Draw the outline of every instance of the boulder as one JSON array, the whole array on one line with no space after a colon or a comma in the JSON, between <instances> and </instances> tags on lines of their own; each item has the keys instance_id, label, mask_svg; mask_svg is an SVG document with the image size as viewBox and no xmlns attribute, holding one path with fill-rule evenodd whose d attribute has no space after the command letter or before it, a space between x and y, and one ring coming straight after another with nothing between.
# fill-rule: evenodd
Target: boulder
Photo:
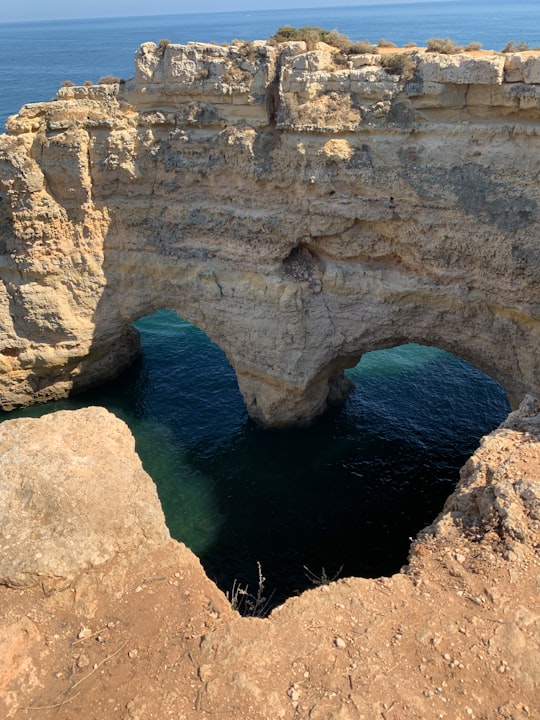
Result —
<instances>
[{"instance_id":1,"label":"boulder","mask_svg":"<svg viewBox=\"0 0 540 720\"><path fill-rule=\"evenodd\" d=\"M170 539L154 483L144 470L135 450L134 438L125 424L104 408L90 407L81 410L56 412L37 419L19 419L4 421L0 428L0 584L23 586L50 579L69 579L81 571L105 562L118 553L144 544L149 547L165 543Z\"/></svg>"}]
</instances>

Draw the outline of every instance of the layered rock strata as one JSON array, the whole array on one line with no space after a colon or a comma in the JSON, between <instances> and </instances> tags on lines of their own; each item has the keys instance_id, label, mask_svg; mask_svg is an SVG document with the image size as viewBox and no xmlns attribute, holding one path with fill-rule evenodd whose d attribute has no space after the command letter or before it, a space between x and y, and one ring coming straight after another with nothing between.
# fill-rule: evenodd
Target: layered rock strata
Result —
<instances>
[{"instance_id":1,"label":"layered rock strata","mask_svg":"<svg viewBox=\"0 0 540 720\"><path fill-rule=\"evenodd\" d=\"M53 102L27 105L7 122L7 133L0 137L0 240L2 284L0 302L0 402L3 409L63 396L107 379L130 362L139 348L131 322L166 306L204 330L228 355L251 417L266 425L304 424L348 392L342 373L366 352L410 341L437 346L459 355L498 380L515 403L527 392L540 393L539 189L540 59L537 53L436 55L419 50L345 57L325 44L308 53L302 42L273 47L257 41L228 46L143 44L135 56L136 77L121 84L62 88Z\"/></svg>"}]
</instances>

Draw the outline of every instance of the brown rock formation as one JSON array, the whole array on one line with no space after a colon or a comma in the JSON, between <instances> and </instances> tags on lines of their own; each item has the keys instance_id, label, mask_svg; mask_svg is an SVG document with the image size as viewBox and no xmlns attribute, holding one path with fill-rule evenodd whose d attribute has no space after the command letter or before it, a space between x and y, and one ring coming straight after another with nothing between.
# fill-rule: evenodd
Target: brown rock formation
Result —
<instances>
[{"instance_id":1,"label":"brown rock formation","mask_svg":"<svg viewBox=\"0 0 540 720\"><path fill-rule=\"evenodd\" d=\"M537 179L540 106L540 59L536 53L439 55L417 51L394 56L362 55L344 58L327 45L308 53L300 42L274 48L261 43L239 43L226 47L198 44L158 46L147 42L136 54L136 77L122 85L61 89L53 102L27 105L7 123L7 134L0 137L0 224L2 289L0 299L0 403L4 409L64 395L112 376L138 352L131 321L166 306L203 329L224 349L235 370L250 416L267 425L305 423L346 392L341 371L357 362L364 352L410 341L446 348L496 378L516 403L528 392L540 395L539 194Z\"/></svg>"},{"instance_id":2,"label":"brown rock formation","mask_svg":"<svg viewBox=\"0 0 540 720\"><path fill-rule=\"evenodd\" d=\"M438 519L413 542L409 565L393 577L374 580L350 578L319 587L287 601L266 619L238 617L189 550L166 539L156 495L145 490L145 519L129 524L129 507L141 509L138 492L132 501L133 483L143 484L129 432L103 411L93 408L34 421L16 420L3 424L0 460L4 477L18 476L22 467L35 468L29 474L44 479L39 507L25 488L11 494L8 579L21 565L13 539L21 536L26 576L40 581L32 587L14 588L0 585L0 713L2 717L101 720L162 720L168 717L196 720L216 715L248 720L308 718L354 720L452 718L532 720L540 714L540 612L538 601L540 526L540 405L530 397L500 428L486 438L464 468L459 484ZM102 518L107 513L100 495L135 535L109 555L85 562L64 550L72 528L103 525L102 544L117 534ZM47 465L52 441L54 456L74 456L59 483L50 483ZM95 507L87 501L91 444L97 459L107 460L93 476ZM119 460L135 470L125 485L117 485ZM29 536L41 542L42 558L27 552ZM141 530L152 526L155 542L140 541ZM94 442L88 443L86 423L92 422ZM73 452L77 438L86 450ZM57 435L51 440L51 422Z\"/></svg>"},{"instance_id":3,"label":"brown rock formation","mask_svg":"<svg viewBox=\"0 0 540 720\"><path fill-rule=\"evenodd\" d=\"M0 543L0 584L23 587L41 581L65 584L82 570L102 564L119 553L143 544L147 547L164 544L170 538L157 496L155 485L145 472L134 450L134 440L127 426L103 408L89 408L72 412L56 412L38 419L21 419L0 423L0 525L2 532Z\"/></svg>"}]
</instances>

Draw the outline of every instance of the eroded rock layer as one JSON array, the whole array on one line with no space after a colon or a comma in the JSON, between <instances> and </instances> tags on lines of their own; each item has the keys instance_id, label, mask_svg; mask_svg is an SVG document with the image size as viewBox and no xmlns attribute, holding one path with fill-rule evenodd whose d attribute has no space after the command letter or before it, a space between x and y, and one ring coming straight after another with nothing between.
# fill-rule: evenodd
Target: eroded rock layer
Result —
<instances>
[{"instance_id":1,"label":"eroded rock layer","mask_svg":"<svg viewBox=\"0 0 540 720\"><path fill-rule=\"evenodd\" d=\"M348 391L341 372L368 351L407 342L435 345L457 354L499 380L515 403L527 392L540 394L539 200L540 59L537 53L440 55L416 51L343 57L327 45L309 53L301 42L272 47L261 42L230 45L142 45L135 57L136 77L123 84L61 88L55 101L24 106L0 138L0 227L2 284L0 302L0 403L4 409L65 395L108 378L131 361L139 348L131 322L166 306L202 329L227 352L251 417L267 425L304 424Z\"/></svg>"}]
</instances>

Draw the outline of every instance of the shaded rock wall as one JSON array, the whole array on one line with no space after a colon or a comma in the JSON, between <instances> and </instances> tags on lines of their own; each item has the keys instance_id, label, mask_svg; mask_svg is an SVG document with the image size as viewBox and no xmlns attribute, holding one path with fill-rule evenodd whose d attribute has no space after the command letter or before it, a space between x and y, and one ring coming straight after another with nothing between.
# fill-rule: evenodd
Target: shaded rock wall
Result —
<instances>
[{"instance_id":1,"label":"shaded rock wall","mask_svg":"<svg viewBox=\"0 0 540 720\"><path fill-rule=\"evenodd\" d=\"M365 352L409 341L434 345L455 353L499 380L515 403L527 392L540 393L540 345L538 139L540 112L540 60L536 53L438 55L417 50L390 60L378 54L342 57L327 45L308 53L300 42L274 48L261 43L237 43L227 47L194 43L161 47L145 43L135 55L136 76L122 85L62 88L53 102L28 105L8 121L7 134L0 137L0 239L2 287L0 301L0 402L4 409L61 396L106 379L129 363L138 350L131 322L166 306L203 329L224 349L236 372L250 416L267 425L303 424L348 391L341 374Z\"/></svg>"}]
</instances>

